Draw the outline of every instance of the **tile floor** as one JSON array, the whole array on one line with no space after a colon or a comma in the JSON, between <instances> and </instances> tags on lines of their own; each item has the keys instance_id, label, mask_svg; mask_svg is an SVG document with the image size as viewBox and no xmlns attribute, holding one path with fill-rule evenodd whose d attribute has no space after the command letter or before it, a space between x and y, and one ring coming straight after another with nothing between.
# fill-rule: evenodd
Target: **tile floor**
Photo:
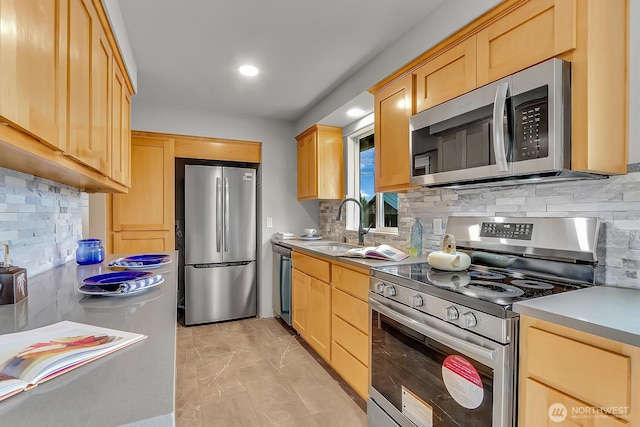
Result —
<instances>
[{"instance_id":1,"label":"tile floor","mask_svg":"<svg viewBox=\"0 0 640 427\"><path fill-rule=\"evenodd\" d=\"M237 321L189 327L185 327L178 323L177 340L176 422L179 427L204 426L244 427L261 426L304 427L350 427L367 426L363 400L357 395L310 350L307 345L279 320L251 318Z\"/></svg>"}]
</instances>

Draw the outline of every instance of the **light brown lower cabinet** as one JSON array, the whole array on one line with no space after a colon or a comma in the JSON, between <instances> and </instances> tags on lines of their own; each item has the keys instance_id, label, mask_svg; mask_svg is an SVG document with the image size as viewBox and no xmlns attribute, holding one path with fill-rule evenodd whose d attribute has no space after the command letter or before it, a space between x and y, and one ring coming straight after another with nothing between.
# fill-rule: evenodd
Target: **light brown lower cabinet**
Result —
<instances>
[{"instance_id":1,"label":"light brown lower cabinet","mask_svg":"<svg viewBox=\"0 0 640 427\"><path fill-rule=\"evenodd\" d=\"M349 266L325 258L312 256L294 251L292 257L294 269L292 276L292 321L294 329L308 342L353 389L365 399L368 397L369 365L369 314L368 299L369 277L367 269Z\"/></svg>"},{"instance_id":2,"label":"light brown lower cabinet","mask_svg":"<svg viewBox=\"0 0 640 427\"><path fill-rule=\"evenodd\" d=\"M369 281L369 275L367 270L335 263L332 266L332 312L333 316L332 335L332 366L365 400L368 396L369 374L369 308L368 303Z\"/></svg>"},{"instance_id":3,"label":"light brown lower cabinet","mask_svg":"<svg viewBox=\"0 0 640 427\"><path fill-rule=\"evenodd\" d=\"M329 362L331 351L331 285L317 278L317 276L323 276L322 272L330 271L328 262L294 252L292 259L294 268L292 275L292 325L317 353Z\"/></svg>"},{"instance_id":4,"label":"light brown lower cabinet","mask_svg":"<svg viewBox=\"0 0 640 427\"><path fill-rule=\"evenodd\" d=\"M522 315L521 319L519 389L519 427L531 427L564 425L579 426L629 426L640 425L640 348Z\"/></svg>"}]
</instances>

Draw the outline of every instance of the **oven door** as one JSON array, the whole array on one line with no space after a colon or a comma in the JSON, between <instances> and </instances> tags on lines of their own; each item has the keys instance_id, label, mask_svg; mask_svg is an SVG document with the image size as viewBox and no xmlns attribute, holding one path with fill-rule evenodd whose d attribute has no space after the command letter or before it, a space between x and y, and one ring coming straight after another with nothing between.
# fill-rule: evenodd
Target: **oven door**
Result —
<instances>
[{"instance_id":1,"label":"oven door","mask_svg":"<svg viewBox=\"0 0 640 427\"><path fill-rule=\"evenodd\" d=\"M510 427L515 425L515 344L503 345L457 327L437 318L420 312L370 292L371 316L370 404L374 403L396 422L389 421L386 425L447 427L472 425Z\"/></svg>"}]
</instances>

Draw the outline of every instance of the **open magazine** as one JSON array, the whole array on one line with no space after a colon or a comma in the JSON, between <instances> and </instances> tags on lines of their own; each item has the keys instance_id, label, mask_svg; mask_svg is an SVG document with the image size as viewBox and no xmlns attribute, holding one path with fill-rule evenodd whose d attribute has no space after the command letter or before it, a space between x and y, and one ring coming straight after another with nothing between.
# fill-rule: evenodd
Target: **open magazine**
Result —
<instances>
[{"instance_id":1,"label":"open magazine","mask_svg":"<svg viewBox=\"0 0 640 427\"><path fill-rule=\"evenodd\" d=\"M43 382L146 338L144 335L67 321L32 330L12 334L0 335L0 401L20 392L28 390Z\"/></svg>"},{"instance_id":2,"label":"open magazine","mask_svg":"<svg viewBox=\"0 0 640 427\"><path fill-rule=\"evenodd\" d=\"M400 261L408 257L407 254L388 245L383 244L376 247L366 247L349 249L343 253L340 253L339 256L348 257L382 259L387 260Z\"/></svg>"}]
</instances>

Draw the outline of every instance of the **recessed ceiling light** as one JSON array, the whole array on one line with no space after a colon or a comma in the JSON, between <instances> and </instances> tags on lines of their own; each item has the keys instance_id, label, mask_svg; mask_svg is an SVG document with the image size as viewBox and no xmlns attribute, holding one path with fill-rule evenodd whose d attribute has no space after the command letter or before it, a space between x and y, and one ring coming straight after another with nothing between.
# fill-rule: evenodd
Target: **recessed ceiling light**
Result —
<instances>
[{"instance_id":1,"label":"recessed ceiling light","mask_svg":"<svg viewBox=\"0 0 640 427\"><path fill-rule=\"evenodd\" d=\"M251 77L255 76L259 74L259 70L258 68L254 66L249 64L246 64L239 67L239 72L243 75Z\"/></svg>"},{"instance_id":2,"label":"recessed ceiling light","mask_svg":"<svg viewBox=\"0 0 640 427\"><path fill-rule=\"evenodd\" d=\"M365 111L359 108L353 108L347 111L347 115L350 117L362 117L360 116L364 115Z\"/></svg>"}]
</instances>

